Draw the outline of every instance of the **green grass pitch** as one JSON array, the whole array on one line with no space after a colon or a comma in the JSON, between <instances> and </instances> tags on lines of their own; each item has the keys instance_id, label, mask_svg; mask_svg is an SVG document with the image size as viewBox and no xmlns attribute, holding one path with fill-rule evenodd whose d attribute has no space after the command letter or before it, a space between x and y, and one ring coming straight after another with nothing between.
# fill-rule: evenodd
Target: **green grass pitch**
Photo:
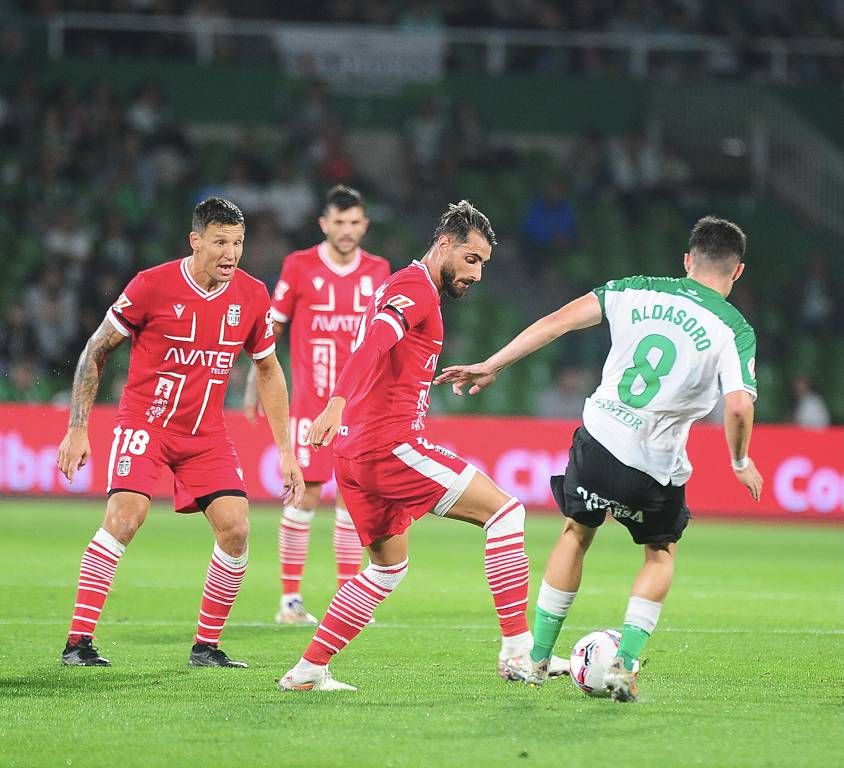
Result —
<instances>
[{"instance_id":1,"label":"green grass pitch","mask_svg":"<svg viewBox=\"0 0 844 768\"><path fill-rule=\"evenodd\" d=\"M293 694L278 692L273 681L295 662L312 634L306 629L276 627L272 622L277 603L276 511L253 509L250 567L222 646L251 665L248 670L191 669L186 663L212 540L204 519L155 509L123 559L96 639L113 664L111 669L61 668L58 661L68 622L81 552L101 520L102 504L64 501L6 501L2 502L0 646L0 766L144 766L338 766L560 766L815 766L844 764L844 528L694 521L680 546L674 587L645 655L640 704L624 705L585 697L564 678L534 690L496 678L497 626L483 577L482 532L464 524L427 518L413 527L409 576L360 637L333 662L334 676L360 686L355 694ZM607 523L587 561L584 583L556 650L563 653L587 630L621 624L630 582L642 556L619 525ZM334 589L329 512L315 520L304 591L308 609L320 615ZM560 523L555 516L530 515L527 542L532 564L531 603Z\"/></svg>"}]
</instances>

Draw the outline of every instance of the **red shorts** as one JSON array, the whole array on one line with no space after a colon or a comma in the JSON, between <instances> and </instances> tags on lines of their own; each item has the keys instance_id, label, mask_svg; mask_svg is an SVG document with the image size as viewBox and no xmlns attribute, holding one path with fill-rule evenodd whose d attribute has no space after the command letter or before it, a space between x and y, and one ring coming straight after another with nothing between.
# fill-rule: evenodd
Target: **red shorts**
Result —
<instances>
[{"instance_id":1,"label":"red shorts","mask_svg":"<svg viewBox=\"0 0 844 768\"><path fill-rule=\"evenodd\" d=\"M391 452L376 458L359 460L335 457L335 468L337 484L354 523L363 547L382 537L404 533L413 521L431 512L440 516L447 514L468 486L477 469L453 453L422 438L416 438L415 443L400 443Z\"/></svg>"},{"instance_id":2,"label":"red shorts","mask_svg":"<svg viewBox=\"0 0 844 768\"><path fill-rule=\"evenodd\" d=\"M174 476L174 507L177 512L195 512L208 506L213 499L222 496L247 496L239 460L233 444L226 435L200 436L184 436L150 429L145 421L122 421L115 427L108 468L109 481L107 490L109 495L121 491L133 491L150 497L157 487L163 466L169 467Z\"/></svg>"}]
</instances>

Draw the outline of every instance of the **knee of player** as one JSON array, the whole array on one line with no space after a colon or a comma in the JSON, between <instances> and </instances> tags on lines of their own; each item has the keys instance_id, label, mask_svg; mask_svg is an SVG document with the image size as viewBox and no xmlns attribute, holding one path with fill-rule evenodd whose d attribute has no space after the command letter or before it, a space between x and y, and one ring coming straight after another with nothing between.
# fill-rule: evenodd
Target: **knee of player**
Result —
<instances>
[{"instance_id":1,"label":"knee of player","mask_svg":"<svg viewBox=\"0 0 844 768\"><path fill-rule=\"evenodd\" d=\"M484 529L489 533L494 531L498 535L502 535L507 533L524 532L526 512L524 507L516 497L510 497L507 501L496 510L489 518L484 525Z\"/></svg>"},{"instance_id":2,"label":"knee of player","mask_svg":"<svg viewBox=\"0 0 844 768\"><path fill-rule=\"evenodd\" d=\"M388 565L378 565L370 562L363 573L373 582L384 589L390 591L394 590L406 576L408 571L409 560L406 558L400 563Z\"/></svg>"},{"instance_id":3,"label":"knee of player","mask_svg":"<svg viewBox=\"0 0 844 768\"><path fill-rule=\"evenodd\" d=\"M219 531L218 540L221 546L227 553L238 556L244 552L248 543L249 529L248 519L244 517L232 521L221 530Z\"/></svg>"}]
</instances>

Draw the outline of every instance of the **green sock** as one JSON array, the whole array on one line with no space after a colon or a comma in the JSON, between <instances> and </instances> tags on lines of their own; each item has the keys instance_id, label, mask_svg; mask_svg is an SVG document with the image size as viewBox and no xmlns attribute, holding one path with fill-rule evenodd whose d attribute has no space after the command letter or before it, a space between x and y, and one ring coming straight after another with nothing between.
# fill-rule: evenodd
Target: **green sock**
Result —
<instances>
[{"instance_id":1,"label":"green sock","mask_svg":"<svg viewBox=\"0 0 844 768\"><path fill-rule=\"evenodd\" d=\"M552 614L537 606L533 632L534 644L530 654L533 661L537 662L550 657L566 617Z\"/></svg>"},{"instance_id":2,"label":"green sock","mask_svg":"<svg viewBox=\"0 0 844 768\"><path fill-rule=\"evenodd\" d=\"M625 668L632 671L635 663L639 658L643 649L651 635L643 629L631 624L624 624L620 644L616 655L622 658Z\"/></svg>"}]
</instances>

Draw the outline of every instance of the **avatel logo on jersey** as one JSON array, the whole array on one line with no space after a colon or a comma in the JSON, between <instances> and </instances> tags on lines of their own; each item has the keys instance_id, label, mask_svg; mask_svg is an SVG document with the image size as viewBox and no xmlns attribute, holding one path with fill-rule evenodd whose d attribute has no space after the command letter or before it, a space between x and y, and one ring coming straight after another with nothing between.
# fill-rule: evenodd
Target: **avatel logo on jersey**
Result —
<instances>
[{"instance_id":1,"label":"avatel logo on jersey","mask_svg":"<svg viewBox=\"0 0 844 768\"><path fill-rule=\"evenodd\" d=\"M187 349L179 347L170 347L166 352L164 360L166 362L171 360L180 365L210 367L214 373L227 374L234 364L237 353L218 350Z\"/></svg>"},{"instance_id":2,"label":"avatel logo on jersey","mask_svg":"<svg viewBox=\"0 0 844 768\"><path fill-rule=\"evenodd\" d=\"M310 330L330 333L341 332L345 332L354 335L358 330L361 320L361 316L357 314L339 314L333 315L319 314L315 314L312 319Z\"/></svg>"}]
</instances>

